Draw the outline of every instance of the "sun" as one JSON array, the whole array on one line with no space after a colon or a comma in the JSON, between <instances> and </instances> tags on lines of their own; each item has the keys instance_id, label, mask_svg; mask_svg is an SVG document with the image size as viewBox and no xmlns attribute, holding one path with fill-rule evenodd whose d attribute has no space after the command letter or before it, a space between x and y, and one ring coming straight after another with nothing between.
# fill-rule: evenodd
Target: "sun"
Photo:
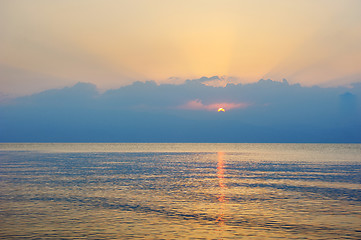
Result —
<instances>
[{"instance_id":1,"label":"sun","mask_svg":"<svg viewBox=\"0 0 361 240\"><path fill-rule=\"evenodd\" d=\"M219 109L218 107L218 112L225 112L225 109L221 107Z\"/></svg>"}]
</instances>

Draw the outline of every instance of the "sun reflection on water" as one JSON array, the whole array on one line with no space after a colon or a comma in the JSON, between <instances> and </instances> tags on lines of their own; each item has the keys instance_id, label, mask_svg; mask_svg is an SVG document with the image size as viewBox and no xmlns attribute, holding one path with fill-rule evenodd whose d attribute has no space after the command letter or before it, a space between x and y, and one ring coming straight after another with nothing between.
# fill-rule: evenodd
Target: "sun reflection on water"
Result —
<instances>
[{"instance_id":1,"label":"sun reflection on water","mask_svg":"<svg viewBox=\"0 0 361 240\"><path fill-rule=\"evenodd\" d=\"M224 153L225 152L218 152L217 155L218 162L217 165L217 174L219 189L218 197L217 198L219 202L219 207L218 216L216 220L217 223L219 227L219 231L221 234L225 226L224 211L226 200L225 189L227 188L224 177L225 173Z\"/></svg>"}]
</instances>

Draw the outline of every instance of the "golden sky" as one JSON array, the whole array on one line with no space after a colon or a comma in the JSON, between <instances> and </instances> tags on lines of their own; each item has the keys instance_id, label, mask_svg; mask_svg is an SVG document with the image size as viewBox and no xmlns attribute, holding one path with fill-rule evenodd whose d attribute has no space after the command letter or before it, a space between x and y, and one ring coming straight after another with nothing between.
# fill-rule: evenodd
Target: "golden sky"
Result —
<instances>
[{"instance_id":1,"label":"golden sky","mask_svg":"<svg viewBox=\"0 0 361 240\"><path fill-rule=\"evenodd\" d=\"M361 80L361 1L355 0L180 0L63 0L59 1L39 0L0 0L0 92L12 94L24 94L49 88L63 86L79 82L91 82L102 88L118 87L139 80L154 80L158 82L180 83L183 79L217 75L232 77L243 83L257 81L261 78L269 78L279 81L284 77L292 83L300 83L304 85L343 85Z\"/></svg>"}]
</instances>

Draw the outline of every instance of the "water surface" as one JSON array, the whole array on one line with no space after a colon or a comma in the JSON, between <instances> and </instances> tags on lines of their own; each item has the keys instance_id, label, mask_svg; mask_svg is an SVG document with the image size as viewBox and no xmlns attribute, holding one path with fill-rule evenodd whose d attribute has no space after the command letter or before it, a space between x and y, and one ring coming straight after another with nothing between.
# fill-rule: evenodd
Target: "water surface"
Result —
<instances>
[{"instance_id":1,"label":"water surface","mask_svg":"<svg viewBox=\"0 0 361 240\"><path fill-rule=\"evenodd\" d=\"M25 238L35 239L189 239L361 239L361 145L357 144L109 144L0 144L0 238L9 239Z\"/></svg>"}]
</instances>

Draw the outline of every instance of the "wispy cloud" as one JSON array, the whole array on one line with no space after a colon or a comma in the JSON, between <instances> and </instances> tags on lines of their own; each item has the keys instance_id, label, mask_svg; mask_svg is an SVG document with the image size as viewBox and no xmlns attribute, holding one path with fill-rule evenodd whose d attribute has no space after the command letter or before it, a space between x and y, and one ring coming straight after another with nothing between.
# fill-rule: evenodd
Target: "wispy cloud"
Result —
<instances>
[{"instance_id":1,"label":"wispy cloud","mask_svg":"<svg viewBox=\"0 0 361 240\"><path fill-rule=\"evenodd\" d=\"M220 108L222 108L226 110L239 109L246 108L251 104L247 103L239 102L240 103L228 102L221 102L209 104L203 104L201 100L198 99L187 102L186 104L185 104L178 107L179 109L196 110L200 110L215 111Z\"/></svg>"}]
</instances>

